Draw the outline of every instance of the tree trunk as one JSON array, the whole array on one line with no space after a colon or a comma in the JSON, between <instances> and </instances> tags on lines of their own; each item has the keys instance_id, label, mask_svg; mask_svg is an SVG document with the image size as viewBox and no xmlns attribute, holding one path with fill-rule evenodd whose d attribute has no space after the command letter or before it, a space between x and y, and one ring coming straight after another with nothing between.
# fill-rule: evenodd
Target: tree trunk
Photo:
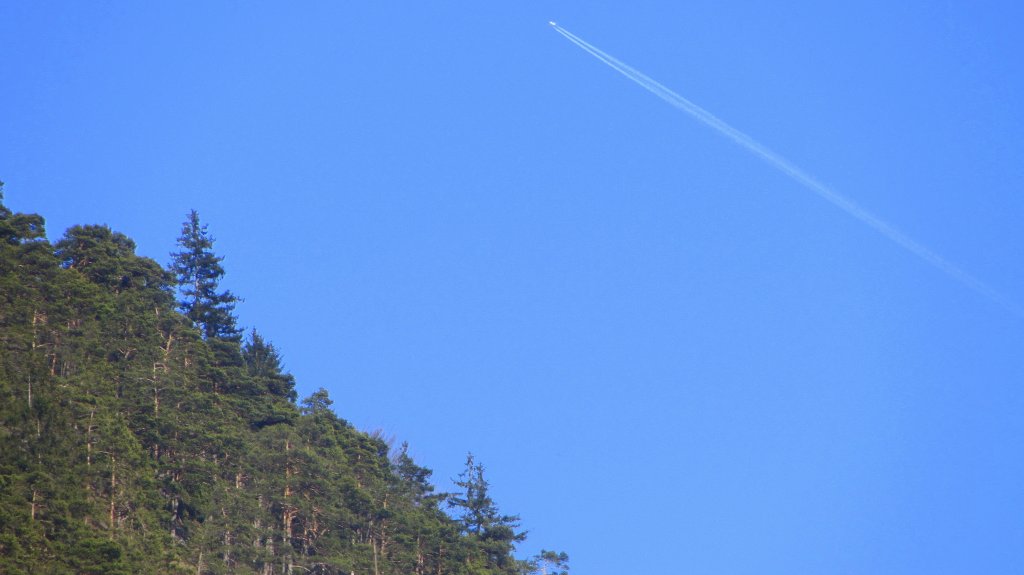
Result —
<instances>
[{"instance_id":1,"label":"tree trunk","mask_svg":"<svg viewBox=\"0 0 1024 575\"><path fill-rule=\"evenodd\" d=\"M425 559L423 551L422 542L422 538L419 536L417 536L416 544L417 548L415 575L424 575L425 571Z\"/></svg>"},{"instance_id":2,"label":"tree trunk","mask_svg":"<svg viewBox=\"0 0 1024 575\"><path fill-rule=\"evenodd\" d=\"M87 428L87 467L91 467L92 438L93 423L95 412L95 407L90 412L89 422Z\"/></svg>"},{"instance_id":3,"label":"tree trunk","mask_svg":"<svg viewBox=\"0 0 1024 575\"><path fill-rule=\"evenodd\" d=\"M371 534L370 541L373 554L373 561L374 575L380 575L378 559L378 547L376 538L372 535L373 529L373 523L371 520L370 527L370 532Z\"/></svg>"},{"instance_id":4,"label":"tree trunk","mask_svg":"<svg viewBox=\"0 0 1024 575\"><path fill-rule=\"evenodd\" d=\"M231 562L231 558L230 547L232 543L232 536L230 530L226 530L224 534L223 540L223 544L224 548L222 552L222 560L225 566L230 568Z\"/></svg>"},{"instance_id":5,"label":"tree trunk","mask_svg":"<svg viewBox=\"0 0 1024 575\"><path fill-rule=\"evenodd\" d=\"M109 526L110 530L114 530L115 512L115 502L116 480L116 460L113 455L110 455L111 464L110 491Z\"/></svg>"}]
</instances>

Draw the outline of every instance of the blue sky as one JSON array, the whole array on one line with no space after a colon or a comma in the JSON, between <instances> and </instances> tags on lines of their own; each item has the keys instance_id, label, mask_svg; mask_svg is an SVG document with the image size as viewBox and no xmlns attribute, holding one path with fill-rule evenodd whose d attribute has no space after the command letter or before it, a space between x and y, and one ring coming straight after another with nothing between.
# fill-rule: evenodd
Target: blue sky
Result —
<instances>
[{"instance_id":1,"label":"blue sky","mask_svg":"<svg viewBox=\"0 0 1024 575\"><path fill-rule=\"evenodd\" d=\"M1 5L0 173L10 208L46 215L51 240L77 223L105 223L137 240L139 252L166 263L187 211L196 208L217 238L243 325L257 328L280 348L304 395L325 386L343 418L404 440L444 488L471 449L484 464L501 510L520 514L531 533L524 554L546 547L567 550L575 573L1018 573L1024 571L1024 321L938 271L727 140L614 73L549 29L551 19L709 110L1021 305L1024 301L1024 169L1023 8L1012 2L610 2L540 3L245 3L9 2Z\"/></svg>"}]
</instances>

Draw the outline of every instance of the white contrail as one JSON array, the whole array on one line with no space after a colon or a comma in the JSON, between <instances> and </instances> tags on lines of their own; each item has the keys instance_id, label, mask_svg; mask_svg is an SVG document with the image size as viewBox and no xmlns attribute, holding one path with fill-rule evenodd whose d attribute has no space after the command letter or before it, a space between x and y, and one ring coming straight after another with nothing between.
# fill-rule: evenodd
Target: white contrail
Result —
<instances>
[{"instance_id":1,"label":"white contrail","mask_svg":"<svg viewBox=\"0 0 1024 575\"><path fill-rule=\"evenodd\" d=\"M1024 318L1024 310L990 287L842 195L823 184L784 158L760 144L744 133L729 125L712 114L649 77L585 41L556 24L550 23L555 30L570 41L599 60L665 101L711 127L769 163L788 176L821 197L867 225L961 283L1002 306L1019 317Z\"/></svg>"}]
</instances>

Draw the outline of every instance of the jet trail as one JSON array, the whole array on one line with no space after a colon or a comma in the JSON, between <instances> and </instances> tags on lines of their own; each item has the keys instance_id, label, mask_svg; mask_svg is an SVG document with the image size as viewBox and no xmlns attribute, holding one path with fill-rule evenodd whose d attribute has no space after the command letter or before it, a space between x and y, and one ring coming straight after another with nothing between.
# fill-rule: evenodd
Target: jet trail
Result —
<instances>
[{"instance_id":1,"label":"jet trail","mask_svg":"<svg viewBox=\"0 0 1024 575\"><path fill-rule=\"evenodd\" d=\"M787 160L702 108L639 71L588 43L555 23L549 22L553 29L577 46L663 100L709 126L767 162L803 186L874 229L894 242L972 290L999 304L1024 320L1024 309L1008 299L987 285L858 205L851 200L820 182Z\"/></svg>"}]
</instances>

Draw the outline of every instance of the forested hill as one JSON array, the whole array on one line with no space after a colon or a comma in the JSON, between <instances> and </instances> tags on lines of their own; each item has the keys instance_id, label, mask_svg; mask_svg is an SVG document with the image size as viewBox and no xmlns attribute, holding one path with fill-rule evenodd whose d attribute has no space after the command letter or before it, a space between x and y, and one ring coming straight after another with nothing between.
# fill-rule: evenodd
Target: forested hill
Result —
<instances>
[{"instance_id":1,"label":"forested hill","mask_svg":"<svg viewBox=\"0 0 1024 575\"><path fill-rule=\"evenodd\" d=\"M455 494L436 494L429 470L413 462L404 446L393 450L381 437L356 430L332 411L330 397L322 389L297 403L294 379L282 369L278 351L256 331L241 335L233 311L236 296L217 287L224 272L210 236L195 211L187 217L169 270L149 258L136 255L133 241L103 225L74 226L55 244L47 241L42 216L16 213L3 206L0 186L0 573L126 574L131 573L308 573L453 575L565 572L566 555L546 552L526 562L513 557L515 544L525 539L516 517L501 514L489 495L482 467L470 457Z\"/></svg>"}]
</instances>

